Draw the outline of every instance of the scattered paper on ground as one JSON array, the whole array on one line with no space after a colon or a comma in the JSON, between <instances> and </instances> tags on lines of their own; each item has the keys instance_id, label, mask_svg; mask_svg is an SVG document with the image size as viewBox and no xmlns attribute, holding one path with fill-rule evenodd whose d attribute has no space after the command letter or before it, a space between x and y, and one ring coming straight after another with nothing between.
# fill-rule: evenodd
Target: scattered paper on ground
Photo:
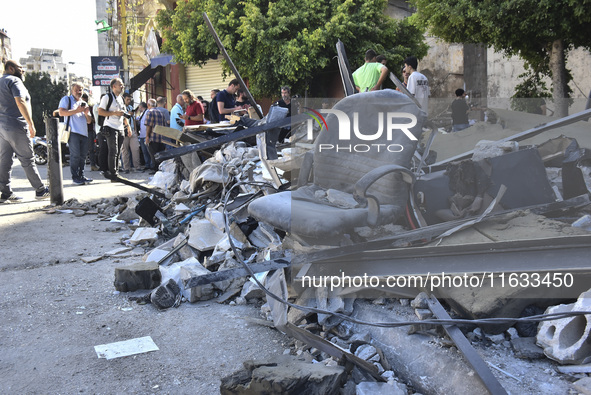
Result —
<instances>
[{"instance_id":1,"label":"scattered paper on ground","mask_svg":"<svg viewBox=\"0 0 591 395\"><path fill-rule=\"evenodd\" d=\"M109 360L116 358L160 350L149 335L145 337L137 338L108 344L98 345L94 347L97 354L98 358L105 358Z\"/></svg>"}]
</instances>

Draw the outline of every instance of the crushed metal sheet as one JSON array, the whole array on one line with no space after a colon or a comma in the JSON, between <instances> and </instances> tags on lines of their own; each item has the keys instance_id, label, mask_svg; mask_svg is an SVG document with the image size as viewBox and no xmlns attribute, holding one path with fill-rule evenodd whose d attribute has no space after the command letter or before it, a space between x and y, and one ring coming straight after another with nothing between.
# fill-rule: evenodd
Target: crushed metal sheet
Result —
<instances>
[{"instance_id":1,"label":"crushed metal sheet","mask_svg":"<svg viewBox=\"0 0 591 395\"><path fill-rule=\"evenodd\" d=\"M150 336L144 336L146 337L137 338L108 344L98 345L94 347L97 354L98 358L104 358L108 360L133 355L159 350L158 346L155 344Z\"/></svg>"}]
</instances>

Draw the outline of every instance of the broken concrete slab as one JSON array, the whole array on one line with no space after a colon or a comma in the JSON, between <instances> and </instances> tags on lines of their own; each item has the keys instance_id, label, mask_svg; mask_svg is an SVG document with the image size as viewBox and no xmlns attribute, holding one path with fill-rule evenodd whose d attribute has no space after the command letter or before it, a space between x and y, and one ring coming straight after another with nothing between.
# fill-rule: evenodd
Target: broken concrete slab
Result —
<instances>
[{"instance_id":1,"label":"broken concrete slab","mask_svg":"<svg viewBox=\"0 0 591 395\"><path fill-rule=\"evenodd\" d=\"M188 235L189 239L189 245L194 248L200 251L208 251L213 250L218 243L224 236L223 232L206 219L193 218L190 223Z\"/></svg>"},{"instance_id":2,"label":"broken concrete slab","mask_svg":"<svg viewBox=\"0 0 591 395\"><path fill-rule=\"evenodd\" d=\"M573 383L573 387L581 394L587 395L591 395L591 377L585 377Z\"/></svg>"},{"instance_id":3,"label":"broken concrete slab","mask_svg":"<svg viewBox=\"0 0 591 395\"><path fill-rule=\"evenodd\" d=\"M136 245L145 242L154 243L158 238L158 229L154 228L147 228L143 227L141 228L137 228L132 236L129 240L130 244Z\"/></svg>"},{"instance_id":4,"label":"broken concrete slab","mask_svg":"<svg viewBox=\"0 0 591 395\"><path fill-rule=\"evenodd\" d=\"M265 297L265 293L257 284L252 281L246 281L242 289L241 294L240 296L248 301L250 300L257 299L261 299Z\"/></svg>"},{"instance_id":5,"label":"broken concrete slab","mask_svg":"<svg viewBox=\"0 0 591 395\"><path fill-rule=\"evenodd\" d=\"M514 351L514 355L518 358L525 359L540 359L544 358L544 354L543 349L536 345L536 337L518 337L520 338L515 338L510 341Z\"/></svg>"},{"instance_id":6,"label":"broken concrete slab","mask_svg":"<svg viewBox=\"0 0 591 395\"><path fill-rule=\"evenodd\" d=\"M591 345L589 341L591 334L591 325L585 316L579 315L573 317L541 322L539 328L537 336L537 344L544 349L544 354L550 358L562 364L581 364L591 362ZM591 313L591 289L589 291L582 293L575 303L552 306L547 309L545 314L556 313L560 313L572 311L587 311Z\"/></svg>"},{"instance_id":7,"label":"broken concrete slab","mask_svg":"<svg viewBox=\"0 0 591 395\"><path fill-rule=\"evenodd\" d=\"M380 348L398 376L408 382L412 382L415 390L424 393L460 393L485 394L489 393L484 386L458 353L450 353L431 343L431 336L416 334L408 337L407 328L384 328L354 324L353 329L368 332L372 338L372 343ZM357 300L353 316L357 319L372 322L381 322L385 321L381 307ZM387 319L393 320L390 314Z\"/></svg>"},{"instance_id":8,"label":"broken concrete slab","mask_svg":"<svg viewBox=\"0 0 591 395\"><path fill-rule=\"evenodd\" d=\"M183 294L188 301L192 303L202 300L208 300L216 297L216 293L212 284L206 284L184 289ZM182 266L180 271L181 275L180 278L183 283L192 278L212 273L197 262L193 264Z\"/></svg>"},{"instance_id":9,"label":"broken concrete slab","mask_svg":"<svg viewBox=\"0 0 591 395\"><path fill-rule=\"evenodd\" d=\"M103 256L91 256L89 257L82 257L81 260L85 263L91 263L99 261L99 260L103 259Z\"/></svg>"},{"instance_id":10,"label":"broken concrete slab","mask_svg":"<svg viewBox=\"0 0 591 395\"><path fill-rule=\"evenodd\" d=\"M155 262L141 262L127 266L115 268L115 278L114 285L117 290L121 292L131 292L140 289L152 289L158 286L161 281L161 274L159 269L159 265Z\"/></svg>"},{"instance_id":11,"label":"broken concrete slab","mask_svg":"<svg viewBox=\"0 0 591 395\"><path fill-rule=\"evenodd\" d=\"M474 149L474 153L471 160L475 161L500 156L510 152L514 152L518 150L519 146L518 142L514 141L508 141L506 142L500 141L480 140L476 145Z\"/></svg>"},{"instance_id":12,"label":"broken concrete slab","mask_svg":"<svg viewBox=\"0 0 591 395\"><path fill-rule=\"evenodd\" d=\"M292 356L282 355L270 361L248 361L244 363L244 369L222 379L220 389L221 395L246 395L270 393L298 395L302 394L311 395L334 395L339 394L340 389L346 377L345 369L341 366L326 366L322 364L313 364Z\"/></svg>"},{"instance_id":13,"label":"broken concrete slab","mask_svg":"<svg viewBox=\"0 0 591 395\"><path fill-rule=\"evenodd\" d=\"M408 393L405 385L394 382L392 383L364 382L360 382L356 387L356 395L405 395Z\"/></svg>"},{"instance_id":14,"label":"broken concrete slab","mask_svg":"<svg viewBox=\"0 0 591 395\"><path fill-rule=\"evenodd\" d=\"M131 247L120 247L106 252L104 255L107 256L114 256L123 254L132 250L134 249Z\"/></svg>"}]
</instances>

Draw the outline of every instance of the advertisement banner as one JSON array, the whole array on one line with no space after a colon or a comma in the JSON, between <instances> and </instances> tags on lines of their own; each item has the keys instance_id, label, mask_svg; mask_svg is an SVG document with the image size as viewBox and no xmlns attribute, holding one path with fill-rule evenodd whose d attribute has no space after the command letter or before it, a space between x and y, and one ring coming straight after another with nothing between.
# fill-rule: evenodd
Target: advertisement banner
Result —
<instances>
[{"instance_id":1,"label":"advertisement banner","mask_svg":"<svg viewBox=\"0 0 591 395\"><path fill-rule=\"evenodd\" d=\"M121 71L123 67L122 57L118 56L95 56L91 58L92 76L93 86L109 86L111 80L116 77L121 77Z\"/></svg>"}]
</instances>

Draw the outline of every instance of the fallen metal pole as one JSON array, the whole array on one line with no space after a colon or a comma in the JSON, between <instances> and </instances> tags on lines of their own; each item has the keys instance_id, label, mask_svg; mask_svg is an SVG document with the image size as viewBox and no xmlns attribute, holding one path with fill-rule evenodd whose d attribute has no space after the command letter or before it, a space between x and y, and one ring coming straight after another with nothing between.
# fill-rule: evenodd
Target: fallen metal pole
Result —
<instances>
[{"instance_id":1,"label":"fallen metal pole","mask_svg":"<svg viewBox=\"0 0 591 395\"><path fill-rule=\"evenodd\" d=\"M487 390L493 395L507 395L506 391L490 370L485 362L471 345L459 328L454 325L443 325L444 329L461 352L470 366L471 366ZM452 319L433 295L427 300L429 308L438 319Z\"/></svg>"},{"instance_id":2,"label":"fallen metal pole","mask_svg":"<svg viewBox=\"0 0 591 395\"><path fill-rule=\"evenodd\" d=\"M565 126L575 122L587 120L591 115L591 109L588 109L568 116L533 128L516 134L496 141L498 142L521 141L530 138L547 131L559 127ZM467 159L473 155L474 150L469 151L436 163L428 167L431 169L445 165L451 162L460 160Z\"/></svg>"},{"instance_id":3,"label":"fallen metal pole","mask_svg":"<svg viewBox=\"0 0 591 395\"><path fill-rule=\"evenodd\" d=\"M225 143L242 139L276 128L280 128L304 121L310 117L305 114L302 114L291 117L285 118L261 125L249 128L200 143L171 149L159 152L154 155L157 160L165 160L180 156L197 151L220 146Z\"/></svg>"},{"instance_id":4,"label":"fallen metal pole","mask_svg":"<svg viewBox=\"0 0 591 395\"><path fill-rule=\"evenodd\" d=\"M228 54L226 50L209 19L206 13L204 11L203 16L204 20L222 54L236 77L239 80L241 89L244 91L250 103L257 113L261 120L263 117L262 112L257 105L254 99L243 80Z\"/></svg>"},{"instance_id":5,"label":"fallen metal pole","mask_svg":"<svg viewBox=\"0 0 591 395\"><path fill-rule=\"evenodd\" d=\"M420 104L413 94L411 94L408 90L396 76L391 72L390 72L389 76L390 80L394 83L399 90L413 100L413 101L419 108L420 109L422 108Z\"/></svg>"},{"instance_id":6,"label":"fallen metal pole","mask_svg":"<svg viewBox=\"0 0 591 395\"><path fill-rule=\"evenodd\" d=\"M155 195L161 198L166 199L166 195L163 193L150 188L144 186L126 179L118 177L115 177L113 180L136 188L141 190Z\"/></svg>"},{"instance_id":7,"label":"fallen metal pole","mask_svg":"<svg viewBox=\"0 0 591 395\"><path fill-rule=\"evenodd\" d=\"M51 117L46 114L44 118L46 133L48 155L47 170L47 177L49 182L50 198L51 204L60 205L64 203L63 178L61 156L61 145L58 134L58 118Z\"/></svg>"},{"instance_id":8,"label":"fallen metal pole","mask_svg":"<svg viewBox=\"0 0 591 395\"><path fill-rule=\"evenodd\" d=\"M236 268L219 271L193 277L183 280L183 284L186 289L213 283L251 275L247 269L243 267ZM285 259L278 259L264 263L260 263L248 264L253 273L258 273L287 267L290 265L290 261Z\"/></svg>"}]
</instances>

